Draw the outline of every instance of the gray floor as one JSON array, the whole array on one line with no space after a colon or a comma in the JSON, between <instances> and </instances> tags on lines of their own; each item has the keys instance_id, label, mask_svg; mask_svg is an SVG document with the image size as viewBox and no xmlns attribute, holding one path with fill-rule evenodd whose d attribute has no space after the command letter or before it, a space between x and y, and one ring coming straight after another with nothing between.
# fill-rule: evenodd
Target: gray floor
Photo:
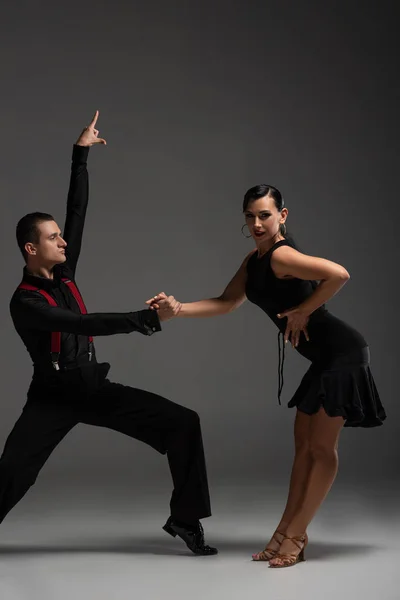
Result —
<instances>
[{"instance_id":1,"label":"gray floor","mask_svg":"<svg viewBox=\"0 0 400 600\"><path fill-rule=\"evenodd\" d=\"M219 546L220 554L216 557L193 557L183 544L159 530L167 514L164 509L167 489L148 488L141 494L113 484L106 490L89 482L64 485L58 481L45 485L36 485L2 524L0 542L0 600L53 600L170 599L219 599L268 598L275 600L322 598L326 600L341 598L372 600L398 600L400 596L400 550L399 495L389 484L349 490L343 485L336 486L309 531L310 541L306 562L290 569L272 570L265 564L251 562L251 553L262 548L268 534L272 531L284 499L285 489L258 486L225 484L213 490L214 517L204 521L208 542Z\"/></svg>"}]
</instances>

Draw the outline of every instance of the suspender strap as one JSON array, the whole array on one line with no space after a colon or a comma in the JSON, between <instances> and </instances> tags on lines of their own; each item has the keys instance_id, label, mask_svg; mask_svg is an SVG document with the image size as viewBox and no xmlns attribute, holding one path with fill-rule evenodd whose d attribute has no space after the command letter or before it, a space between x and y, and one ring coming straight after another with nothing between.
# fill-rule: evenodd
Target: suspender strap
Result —
<instances>
[{"instance_id":1,"label":"suspender strap","mask_svg":"<svg viewBox=\"0 0 400 600\"><path fill-rule=\"evenodd\" d=\"M51 358L53 366L56 370L59 370L59 358L61 346L61 332L51 332ZM36 291L40 293L47 301L51 306L56 307L57 304L53 297L45 291L23 281L18 287L25 290L32 291Z\"/></svg>"},{"instance_id":2,"label":"suspender strap","mask_svg":"<svg viewBox=\"0 0 400 600\"><path fill-rule=\"evenodd\" d=\"M75 299L79 307L81 314L87 314L87 310L81 295L75 283L71 280L66 278L62 278L62 281L67 285ZM93 337L89 335L89 342L93 344Z\"/></svg>"},{"instance_id":3,"label":"suspender strap","mask_svg":"<svg viewBox=\"0 0 400 600\"><path fill-rule=\"evenodd\" d=\"M61 332L51 332L51 358L53 366L56 370L59 370L59 359L61 347ZM62 281L67 285L71 292L79 307L81 314L87 314L87 311L81 295L75 283L69 279L63 278ZM54 298L46 291L23 281L17 288L29 291L35 291L41 294L52 307L57 307L58 305ZM89 360L91 360L93 350L93 337L89 335Z\"/></svg>"}]
</instances>

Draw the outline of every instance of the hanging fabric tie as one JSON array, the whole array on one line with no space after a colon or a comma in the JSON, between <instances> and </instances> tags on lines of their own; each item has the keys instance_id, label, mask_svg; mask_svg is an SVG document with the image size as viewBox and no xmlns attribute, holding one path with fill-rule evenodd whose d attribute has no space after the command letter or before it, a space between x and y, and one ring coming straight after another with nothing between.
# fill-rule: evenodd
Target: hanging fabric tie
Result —
<instances>
[{"instance_id":1,"label":"hanging fabric tie","mask_svg":"<svg viewBox=\"0 0 400 600\"><path fill-rule=\"evenodd\" d=\"M285 352L285 348L284 333L280 331L278 333L278 401L281 406L281 395L284 384L284 372Z\"/></svg>"}]
</instances>

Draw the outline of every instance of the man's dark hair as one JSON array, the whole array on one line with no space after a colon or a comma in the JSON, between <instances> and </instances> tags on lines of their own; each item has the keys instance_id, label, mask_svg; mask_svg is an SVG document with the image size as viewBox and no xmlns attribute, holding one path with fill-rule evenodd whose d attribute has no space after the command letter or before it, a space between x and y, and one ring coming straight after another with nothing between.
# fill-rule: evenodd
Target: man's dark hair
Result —
<instances>
[{"instance_id":1,"label":"man's dark hair","mask_svg":"<svg viewBox=\"0 0 400 600\"><path fill-rule=\"evenodd\" d=\"M40 239L40 232L38 228L39 224L46 221L54 221L53 216L47 213L38 212L34 212L26 215L19 220L16 229L16 237L19 248L26 262L27 258L27 254L25 250L25 246L27 242L38 244Z\"/></svg>"}]
</instances>

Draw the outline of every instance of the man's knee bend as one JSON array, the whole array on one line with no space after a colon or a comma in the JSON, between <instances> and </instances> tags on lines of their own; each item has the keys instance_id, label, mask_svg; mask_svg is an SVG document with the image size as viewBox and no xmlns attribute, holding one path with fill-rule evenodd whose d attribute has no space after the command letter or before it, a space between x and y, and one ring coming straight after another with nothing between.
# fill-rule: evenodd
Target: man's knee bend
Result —
<instances>
[{"instance_id":1,"label":"man's knee bend","mask_svg":"<svg viewBox=\"0 0 400 600\"><path fill-rule=\"evenodd\" d=\"M180 425L185 429L189 429L191 430L200 428L200 418L197 412L191 409L185 408L185 409L180 416Z\"/></svg>"},{"instance_id":2,"label":"man's knee bend","mask_svg":"<svg viewBox=\"0 0 400 600\"><path fill-rule=\"evenodd\" d=\"M0 462L0 478L1 480L8 479L14 476L18 471L18 465L14 462L7 459L1 459Z\"/></svg>"},{"instance_id":3,"label":"man's knee bend","mask_svg":"<svg viewBox=\"0 0 400 600\"><path fill-rule=\"evenodd\" d=\"M20 473L20 469L17 463L13 461L10 461L6 459L2 459L0 462L0 483L5 484L11 481L16 479Z\"/></svg>"},{"instance_id":4,"label":"man's knee bend","mask_svg":"<svg viewBox=\"0 0 400 600\"><path fill-rule=\"evenodd\" d=\"M14 479L20 479L24 481L25 485L30 486L34 484L37 478L38 473L37 469L28 468L18 461L6 459L0 459L0 481L3 482L8 481Z\"/></svg>"}]
</instances>

